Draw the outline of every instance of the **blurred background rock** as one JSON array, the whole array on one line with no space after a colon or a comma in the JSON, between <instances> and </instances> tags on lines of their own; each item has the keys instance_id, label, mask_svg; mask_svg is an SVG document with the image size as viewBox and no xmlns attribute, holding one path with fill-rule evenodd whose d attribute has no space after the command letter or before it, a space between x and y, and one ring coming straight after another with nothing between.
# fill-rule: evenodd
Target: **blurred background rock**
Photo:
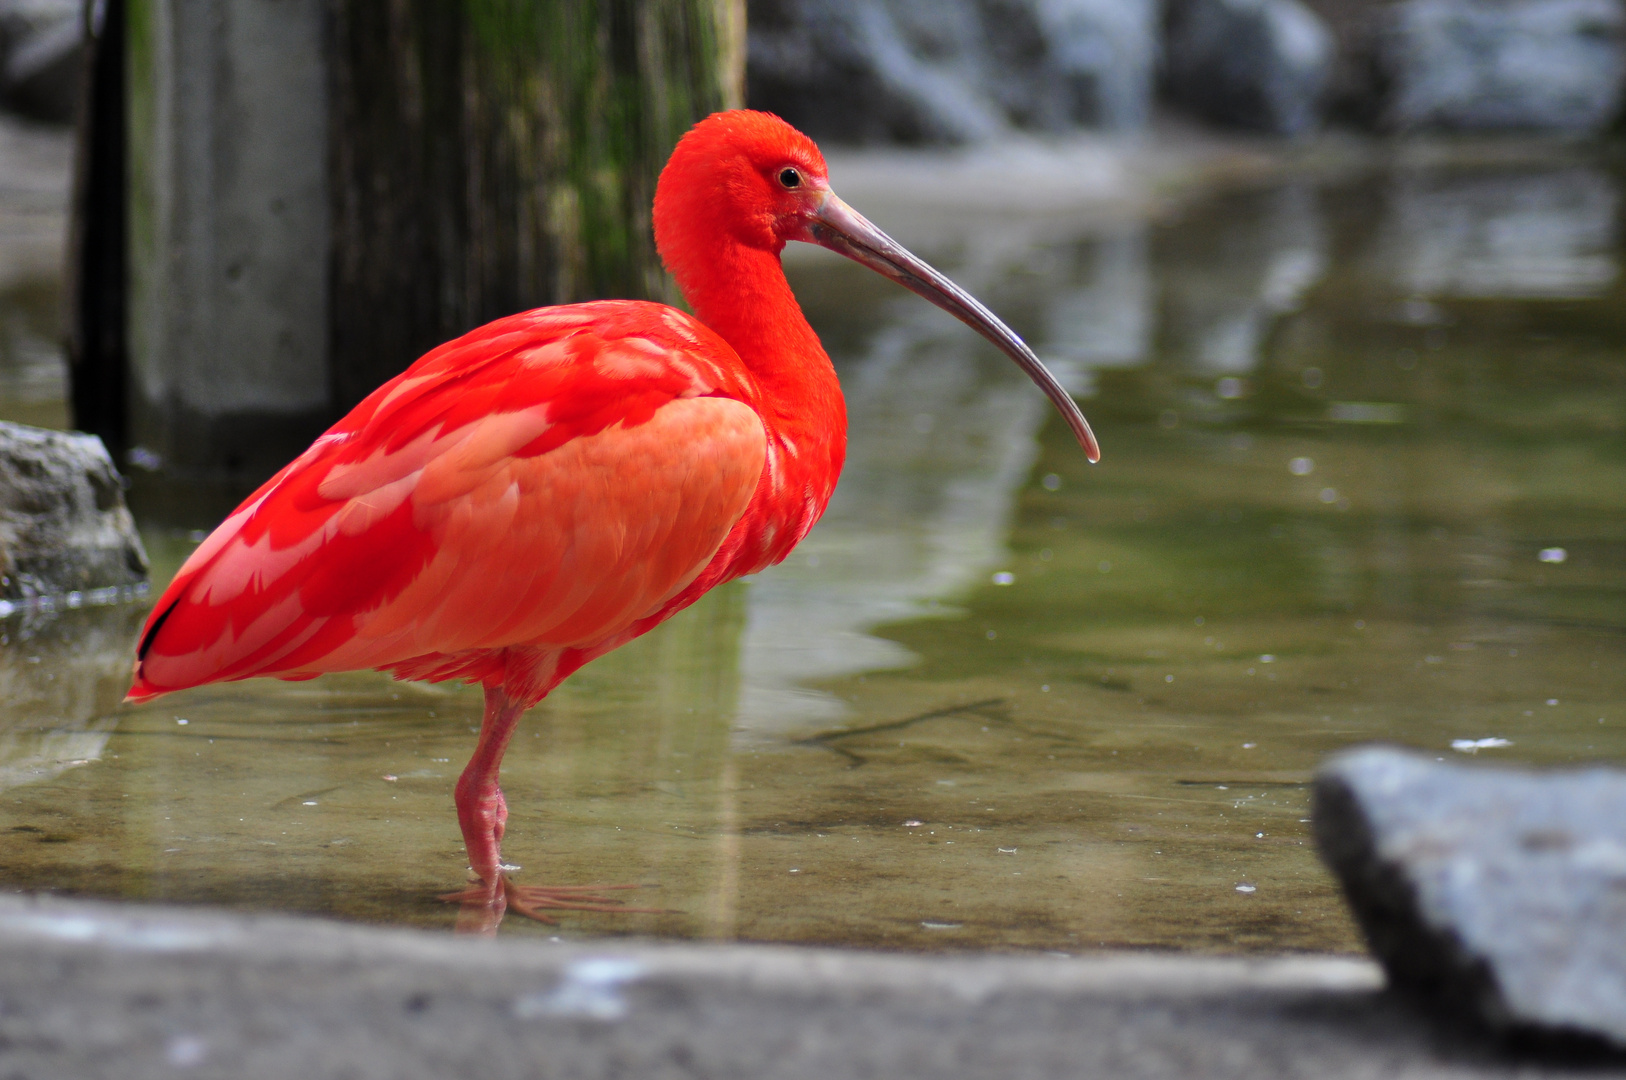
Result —
<instances>
[{"instance_id":1,"label":"blurred background rock","mask_svg":"<svg viewBox=\"0 0 1626 1080\"><path fill-rule=\"evenodd\" d=\"M1160 104L1222 127L1299 136L1331 122L1386 131L1515 129L1594 133L1613 122L1621 90L1621 12L1613 0L1169 0L751 0L748 100L785 116L819 138L855 142L976 142L1019 130L1054 132L1083 127L1129 132L1145 127Z\"/></svg>"},{"instance_id":2,"label":"blurred background rock","mask_svg":"<svg viewBox=\"0 0 1626 1080\"><path fill-rule=\"evenodd\" d=\"M976 0L942 3L932 0L756 0L749 5L748 102L778 113L819 139L868 142L960 142L992 139L1014 128L1056 132L1083 126L1129 131L1144 126L1149 116L1157 46L1157 6L1150 0Z\"/></svg>"}]
</instances>

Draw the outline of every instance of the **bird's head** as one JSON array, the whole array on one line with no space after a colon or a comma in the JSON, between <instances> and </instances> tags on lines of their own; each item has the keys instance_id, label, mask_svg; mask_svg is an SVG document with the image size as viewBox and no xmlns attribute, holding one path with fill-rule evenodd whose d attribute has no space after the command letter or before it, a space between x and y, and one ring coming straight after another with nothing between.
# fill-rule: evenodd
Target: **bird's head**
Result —
<instances>
[{"instance_id":1,"label":"bird's head","mask_svg":"<svg viewBox=\"0 0 1626 1080\"><path fill-rule=\"evenodd\" d=\"M749 110L716 113L697 124L680 140L660 178L655 199L655 228L661 254L670 263L689 254L684 245L704 247L706 257L714 253L716 236L726 235L744 246L777 252L790 239L801 239L829 188L825 161L813 141L773 114Z\"/></svg>"},{"instance_id":2,"label":"bird's head","mask_svg":"<svg viewBox=\"0 0 1626 1080\"><path fill-rule=\"evenodd\" d=\"M814 243L840 253L901 284L971 326L1018 364L1061 411L1090 461L1099 460L1099 446L1077 405L1021 338L978 301L900 245L837 197L829 186L827 166L815 143L773 114L747 109L714 114L695 125L679 142L660 177L655 197L654 226L660 256L688 295L695 284L736 270L717 258L727 245L777 255L789 240Z\"/></svg>"}]
</instances>

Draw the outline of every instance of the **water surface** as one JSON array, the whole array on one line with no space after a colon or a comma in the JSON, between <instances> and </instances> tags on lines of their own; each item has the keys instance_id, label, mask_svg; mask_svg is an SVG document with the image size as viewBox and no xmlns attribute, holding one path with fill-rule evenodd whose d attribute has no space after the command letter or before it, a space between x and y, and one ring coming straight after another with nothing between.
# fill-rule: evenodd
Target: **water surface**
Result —
<instances>
[{"instance_id":1,"label":"water surface","mask_svg":"<svg viewBox=\"0 0 1626 1080\"><path fill-rule=\"evenodd\" d=\"M668 915L567 915L558 929L510 919L503 933L699 937L919 948L1077 949L1129 945L1217 951L1356 950L1360 941L1309 841L1306 780L1328 752L1380 738L1453 759L1561 765L1626 758L1626 378L1617 177L1604 163L1568 160L1483 170L1394 169L1217 194L1155 220L1085 228L1003 221L924 251L1023 331L1083 398L1106 455L1090 468L1039 394L986 345L942 314L854 266L818 258L792 264L795 285L836 360L851 402L852 458L827 518L783 567L719 590L662 629L580 672L527 718L504 765L511 816L505 851L523 882L641 881ZM137 612L111 608L26 627L14 618L0 647L0 879L7 888L329 914L375 922L450 928L456 915L432 897L461 883L465 867L449 790L472 746L481 698L471 689L397 684L375 673L202 688L136 709L118 707ZM161 582L196 540L152 521L148 534Z\"/></svg>"}]
</instances>

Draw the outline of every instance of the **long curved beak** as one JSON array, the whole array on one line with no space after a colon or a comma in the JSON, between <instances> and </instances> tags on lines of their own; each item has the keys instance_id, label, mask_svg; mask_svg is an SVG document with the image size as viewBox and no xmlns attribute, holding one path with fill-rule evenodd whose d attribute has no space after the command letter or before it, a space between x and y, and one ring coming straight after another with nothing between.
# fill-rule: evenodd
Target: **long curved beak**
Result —
<instances>
[{"instance_id":1,"label":"long curved beak","mask_svg":"<svg viewBox=\"0 0 1626 1080\"><path fill-rule=\"evenodd\" d=\"M823 202L809 223L807 239L854 260L899 283L969 325L1011 358L1040 388L1063 415L1091 464L1100 461L1099 445L1089 425L1076 403L1029 347L1014 331L973 297L891 238L831 192L826 192Z\"/></svg>"}]
</instances>

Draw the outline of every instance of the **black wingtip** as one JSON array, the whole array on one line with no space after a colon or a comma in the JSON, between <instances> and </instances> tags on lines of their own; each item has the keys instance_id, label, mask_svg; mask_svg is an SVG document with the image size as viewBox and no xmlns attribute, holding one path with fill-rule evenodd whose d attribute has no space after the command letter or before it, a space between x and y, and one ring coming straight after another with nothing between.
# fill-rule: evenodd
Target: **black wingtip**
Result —
<instances>
[{"instance_id":1,"label":"black wingtip","mask_svg":"<svg viewBox=\"0 0 1626 1080\"><path fill-rule=\"evenodd\" d=\"M176 597L152 623L143 636L138 646L137 655L138 663L144 660L156 636L180 602L180 598Z\"/></svg>"}]
</instances>

